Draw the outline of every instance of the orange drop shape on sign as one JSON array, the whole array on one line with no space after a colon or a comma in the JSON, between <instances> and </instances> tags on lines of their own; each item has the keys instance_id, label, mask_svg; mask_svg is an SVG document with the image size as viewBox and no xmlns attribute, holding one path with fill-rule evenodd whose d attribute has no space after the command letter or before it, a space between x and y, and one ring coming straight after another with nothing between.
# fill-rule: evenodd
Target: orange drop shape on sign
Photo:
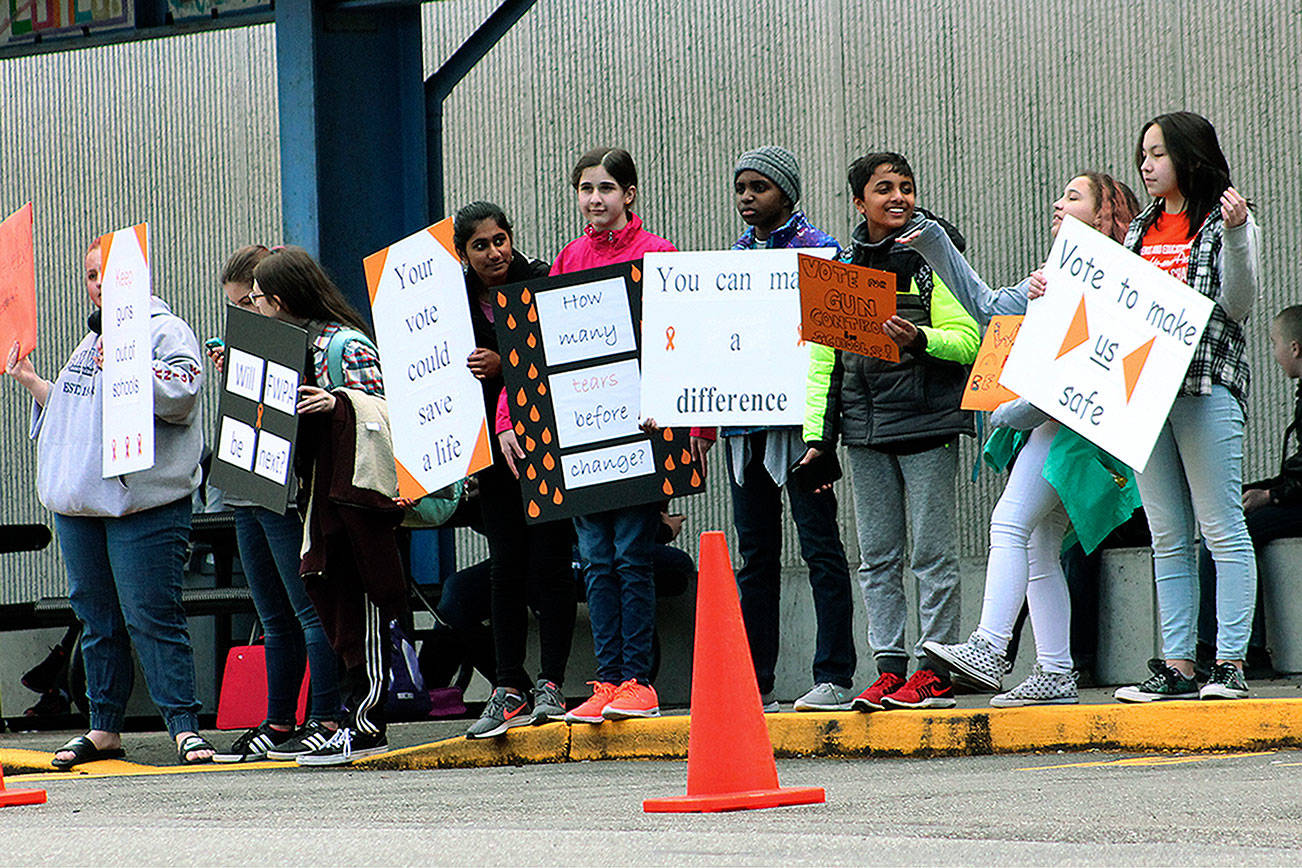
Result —
<instances>
[{"instance_id":1,"label":"orange drop shape on sign","mask_svg":"<svg viewBox=\"0 0 1302 868\"><path fill-rule=\"evenodd\" d=\"M674 492L673 487L669 479L665 479L662 485L662 489L663 493L667 496L672 496Z\"/></svg>"},{"instance_id":2,"label":"orange drop shape on sign","mask_svg":"<svg viewBox=\"0 0 1302 868\"><path fill-rule=\"evenodd\" d=\"M555 461L551 453L549 452L544 455L542 461L544 468L549 471L553 470L555 466Z\"/></svg>"}]
</instances>

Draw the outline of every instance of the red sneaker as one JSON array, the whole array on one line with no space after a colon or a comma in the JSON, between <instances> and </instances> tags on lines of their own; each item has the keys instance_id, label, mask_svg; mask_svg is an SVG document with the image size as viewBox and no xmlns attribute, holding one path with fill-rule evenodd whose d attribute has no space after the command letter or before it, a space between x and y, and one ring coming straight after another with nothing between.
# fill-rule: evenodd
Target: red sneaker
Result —
<instances>
[{"instance_id":1,"label":"red sneaker","mask_svg":"<svg viewBox=\"0 0 1302 868\"><path fill-rule=\"evenodd\" d=\"M593 695L577 707L567 712L564 719L568 723L582 722L598 724L604 722L603 711L617 690L616 685L610 683L593 681L588 683L593 687Z\"/></svg>"},{"instance_id":2,"label":"red sneaker","mask_svg":"<svg viewBox=\"0 0 1302 868\"><path fill-rule=\"evenodd\" d=\"M617 720L631 718L642 718L659 717L658 697L653 687L642 684L634 680L628 680L619 685L603 712L604 717L609 720Z\"/></svg>"},{"instance_id":3,"label":"red sneaker","mask_svg":"<svg viewBox=\"0 0 1302 868\"><path fill-rule=\"evenodd\" d=\"M905 679L894 673L886 672L881 674L875 682L862 692L852 701L852 708L858 711L867 712L875 710L884 710L882 699L884 695L894 692L905 684Z\"/></svg>"},{"instance_id":4,"label":"red sneaker","mask_svg":"<svg viewBox=\"0 0 1302 868\"><path fill-rule=\"evenodd\" d=\"M882 697L882 702L885 706L901 708L950 708L956 705L951 684L942 682L940 678L934 671L925 668L917 670L900 688Z\"/></svg>"}]
</instances>

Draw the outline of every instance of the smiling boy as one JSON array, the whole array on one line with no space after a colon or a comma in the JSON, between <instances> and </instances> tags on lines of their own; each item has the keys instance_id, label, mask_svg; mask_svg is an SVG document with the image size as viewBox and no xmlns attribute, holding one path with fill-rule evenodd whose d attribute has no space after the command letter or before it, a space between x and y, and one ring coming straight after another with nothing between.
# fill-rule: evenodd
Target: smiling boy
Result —
<instances>
[{"instance_id":1,"label":"smiling boy","mask_svg":"<svg viewBox=\"0 0 1302 868\"><path fill-rule=\"evenodd\" d=\"M856 709L951 707L955 702L947 673L927 663L921 649L923 641L957 642L960 601L956 545L955 490L959 434L973 434L971 414L959 408L968 368L976 355L980 339L977 324L919 255L895 241L917 212L914 172L905 158L897 153L881 152L860 157L849 167L848 180L854 203L863 220L855 229L847 261L895 274L898 312L884 323L884 332L900 346L900 362L890 362L837 350L831 388L839 396L822 419L808 419L803 436L813 451L834 448L838 432L843 438L851 466L861 561L858 575L868 614L869 642L881 676L853 701ZM907 681L908 652L905 647L905 627L908 613L903 582L906 542L912 538L911 571L917 577L920 632L913 656L925 662ZM950 225L939 220L961 251L964 241Z\"/></svg>"}]
</instances>

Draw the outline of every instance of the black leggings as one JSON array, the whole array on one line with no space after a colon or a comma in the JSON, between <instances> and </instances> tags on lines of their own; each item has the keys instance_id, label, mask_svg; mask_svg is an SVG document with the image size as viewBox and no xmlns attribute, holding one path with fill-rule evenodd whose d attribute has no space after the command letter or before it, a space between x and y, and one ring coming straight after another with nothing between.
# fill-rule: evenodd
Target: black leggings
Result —
<instances>
[{"instance_id":1,"label":"black leggings","mask_svg":"<svg viewBox=\"0 0 1302 868\"><path fill-rule=\"evenodd\" d=\"M569 520L526 524L519 483L500 460L478 474L481 506L491 559L491 619L496 659L497 685L526 692L534 686L524 668L528 621L527 610L531 602L538 614L540 646L540 678L562 685L571 648L576 612L576 591L572 568L573 526Z\"/></svg>"}]
</instances>

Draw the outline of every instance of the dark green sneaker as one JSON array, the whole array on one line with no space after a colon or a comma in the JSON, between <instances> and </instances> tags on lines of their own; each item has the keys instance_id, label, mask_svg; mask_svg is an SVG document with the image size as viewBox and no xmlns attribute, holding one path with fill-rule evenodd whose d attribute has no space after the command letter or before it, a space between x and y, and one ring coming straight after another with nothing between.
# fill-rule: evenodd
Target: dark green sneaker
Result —
<instances>
[{"instance_id":1,"label":"dark green sneaker","mask_svg":"<svg viewBox=\"0 0 1302 868\"><path fill-rule=\"evenodd\" d=\"M1114 699L1125 702L1148 702L1166 700L1198 699L1200 695L1198 683L1192 678L1184 676L1176 669L1166 665L1162 659L1150 659L1147 664L1154 675L1140 684L1120 687L1114 693Z\"/></svg>"},{"instance_id":2,"label":"dark green sneaker","mask_svg":"<svg viewBox=\"0 0 1302 868\"><path fill-rule=\"evenodd\" d=\"M1212 669L1210 677L1200 690L1200 699L1244 699L1249 697L1249 690L1242 673L1233 663L1216 663Z\"/></svg>"}]
</instances>

